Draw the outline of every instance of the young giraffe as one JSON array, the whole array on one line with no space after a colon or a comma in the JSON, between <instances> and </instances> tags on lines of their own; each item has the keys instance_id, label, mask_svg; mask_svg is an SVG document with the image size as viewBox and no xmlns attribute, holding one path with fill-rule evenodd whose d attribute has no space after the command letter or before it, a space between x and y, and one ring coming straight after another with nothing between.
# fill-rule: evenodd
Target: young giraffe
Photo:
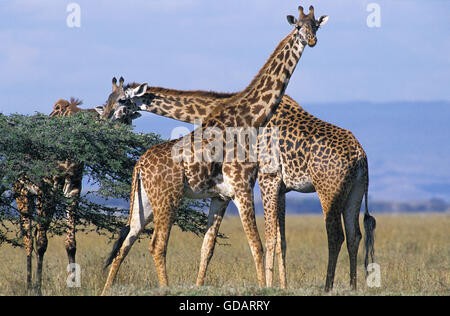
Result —
<instances>
[{"instance_id":1,"label":"young giraffe","mask_svg":"<svg viewBox=\"0 0 450 316\"><path fill-rule=\"evenodd\" d=\"M106 265L112 264L102 295L106 293L107 289L111 286L121 263L142 230L153 218L154 230L150 244L150 248L155 264L161 286L168 286L165 259L167 244L174 217L183 197L198 198L212 197L211 209L214 214L222 214L231 199L237 206L256 266L258 282L260 286L264 285L263 251L256 225L253 198L253 187L256 180L257 163L248 161L241 162L230 158L236 148L227 149L224 162L202 160L197 162L195 152L203 153L209 149L212 142L203 139L199 149L192 145L198 133L204 134L208 128L217 128L222 136L220 142L225 146L223 132L230 127L257 128L266 124L279 104L292 74L306 45L312 46L316 44L316 27L311 27L311 16L300 15L300 22L292 16L288 16L288 20L295 28L277 47L258 74L246 89L232 97L209 113L201 127L180 140L176 140L151 147L140 159L134 169L131 195L129 220L113 249ZM189 147L189 159L179 162L173 154L177 146L186 141ZM130 108L128 96L120 102ZM248 147L243 149L247 151L245 157L249 157Z\"/></svg>"},{"instance_id":2,"label":"young giraffe","mask_svg":"<svg viewBox=\"0 0 450 316\"><path fill-rule=\"evenodd\" d=\"M31 220L34 208L34 196L36 199L36 213L40 220L36 223L36 245L37 263L35 288L37 293L41 295L42 274L43 258L48 246L47 232L55 210L55 205L52 200L57 191L62 191L67 198L71 198L77 201L81 193L83 170L83 165L66 161L59 163L59 170L63 175L44 179L44 184L50 188L46 190L37 186L22 178L15 183L14 188L18 210L21 217L21 230L27 257L27 288L31 290L32 276L32 263L33 237ZM124 96L123 87L124 78L120 78L120 86L117 86L117 79L113 78L113 89L105 106L98 106L94 109L82 109L78 107L82 102L71 97L70 101L61 99L56 102L49 116L54 117L70 116L76 113L84 111L97 113L100 118L113 120L130 125L132 120L140 116L140 114L127 112L125 107L118 107L118 100ZM76 246L75 229L77 202L73 202L66 210L66 219L67 223L65 243L65 247L68 257L69 264L75 263Z\"/></svg>"},{"instance_id":3,"label":"young giraffe","mask_svg":"<svg viewBox=\"0 0 450 316\"><path fill-rule=\"evenodd\" d=\"M267 127L279 127L281 162L280 169L275 173L258 173L258 179L261 189L266 220L266 280L269 287L272 283L275 243L277 248L281 286L286 289L287 283L286 279L285 260L286 246L284 233L285 193L294 190L301 192L318 192L327 224L330 254L326 285L326 290L330 290L333 284L335 264L343 237L339 214L343 212L347 238L347 245L350 256L350 285L356 289L356 259L360 237L359 220L359 211L364 191L366 195L366 213L364 219L366 234L366 268L369 251L373 252L373 231L376 221L368 214L367 203L367 194L368 178L367 159L363 149L352 133L318 119L303 110L294 100L285 95L274 115L269 121ZM127 92L129 109L146 111L193 124L206 118L212 110L236 94L199 91L184 91L133 84ZM223 214L216 214L210 211L209 232L206 236L202 253L201 267L197 284L202 285L207 264L212 255L215 239ZM320 18L315 26L319 27L327 21ZM358 177L354 178L354 171L359 172Z\"/></svg>"}]
</instances>

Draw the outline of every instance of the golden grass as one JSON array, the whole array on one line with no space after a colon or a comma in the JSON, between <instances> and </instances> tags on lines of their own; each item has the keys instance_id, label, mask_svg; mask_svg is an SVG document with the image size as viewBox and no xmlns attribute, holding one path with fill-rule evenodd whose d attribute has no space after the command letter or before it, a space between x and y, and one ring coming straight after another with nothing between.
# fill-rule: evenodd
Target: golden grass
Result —
<instances>
[{"instance_id":1,"label":"golden grass","mask_svg":"<svg viewBox=\"0 0 450 316\"><path fill-rule=\"evenodd\" d=\"M322 216L289 216L286 221L288 290L282 290L278 288L262 289L257 287L256 273L250 251L238 217L225 217L221 230L229 239L219 241L223 244L217 246L207 274L206 286L198 288L194 286L196 278L202 239L190 233L182 233L176 226L172 231L168 249L167 263L170 287L160 290L151 256L148 250L148 238L143 238L135 244L122 266L111 294L118 295L326 295L323 291L328 254L325 229ZM381 266L381 288L370 288L365 286L362 249L361 244L358 267L358 292L349 291L348 258L345 243L342 248L336 272L335 288L330 295L450 295L450 216L446 214L416 215L375 215L377 222L375 245L376 262ZM99 295L105 282L107 271L102 270L103 263L112 246L108 239L92 233L86 234L79 233L77 237L78 248L77 259L82 271L80 288L72 289L66 287L67 271L67 260L63 244L63 237L54 237L50 239L44 267L42 295ZM0 295L25 295L25 257L24 250L3 245L0 249ZM263 238L264 223L260 217L257 224ZM277 274L274 281L278 284Z\"/></svg>"}]
</instances>

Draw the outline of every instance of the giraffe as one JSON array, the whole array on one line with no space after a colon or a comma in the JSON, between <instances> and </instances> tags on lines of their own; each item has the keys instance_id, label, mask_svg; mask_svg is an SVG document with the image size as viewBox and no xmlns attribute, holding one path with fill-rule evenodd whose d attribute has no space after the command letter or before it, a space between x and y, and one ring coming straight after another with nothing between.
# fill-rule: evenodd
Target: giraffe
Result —
<instances>
[{"instance_id":1,"label":"giraffe","mask_svg":"<svg viewBox=\"0 0 450 316\"><path fill-rule=\"evenodd\" d=\"M260 185L266 219L266 254L266 271L267 285L271 287L270 283L273 265L270 253L274 251L272 238L276 238L281 286L287 288L285 265L286 246L284 233L285 193L291 191L298 191L304 193L318 192L322 205L326 205L325 196L337 194L336 188L342 187L344 191L352 189L352 197L358 197L357 186L366 181L368 187L368 173L367 158L363 148L351 132L320 120L307 112L290 97L285 95L274 115L265 127L279 126L280 130L280 147L281 161L280 169L275 174L265 173L258 173L258 181ZM161 88L149 88L144 95L134 97L133 103L140 104L140 109L159 114L164 112L164 116L193 124L204 118L219 104L235 94L211 92L173 90ZM358 242L354 236L360 234L359 227L355 228L350 225L358 225L359 208L355 207L362 204L357 202L353 205L347 207L347 214L354 211L355 221L350 223L351 217L347 216L346 223L347 245L352 258L357 258ZM366 212L364 218L366 229L366 258L365 264L367 268L367 258L369 249L373 249L373 230L375 226L375 219L369 215L367 205L367 189L365 189L366 199ZM210 232L205 240L205 246L201 249L206 253L212 252L215 239L222 217L218 216L213 222L210 217L209 228ZM352 259L351 287L356 288L356 259ZM342 175L353 168L359 172L358 178L346 177L336 177L336 173ZM329 230L330 248L333 244L333 227L330 222ZM312 184L311 173L316 170L327 170L317 175ZM324 215L330 214L330 206L324 206ZM279 222L269 223L269 215L276 218ZM314 184L323 179L320 189L316 189ZM333 223L335 229L340 235L338 223ZM330 274L327 290L332 289ZM201 285L204 277L199 276L197 284ZM206 271L204 259L201 259L203 271ZM336 261L330 254L330 260ZM360 157L355 162L354 157ZM349 194L346 199L350 202ZM203 254L202 258L209 257ZM158 104L153 104L156 99ZM134 94L131 90L130 95Z\"/></svg>"},{"instance_id":2,"label":"giraffe","mask_svg":"<svg viewBox=\"0 0 450 316\"><path fill-rule=\"evenodd\" d=\"M102 294L106 295L108 288L112 285L121 263L145 226L153 220L154 230L150 244L150 248L157 272L160 286L168 286L165 258L170 231L176 212L184 196L191 198L212 198L210 218L223 216L226 207L231 199L238 209L254 260L259 285L263 286L265 282L263 262L263 248L256 225L253 198L253 189L256 179L257 163L247 160L242 162L233 157L236 146L226 151L224 161L213 159L198 159L195 152L199 150L202 155L212 144L203 138L198 149L194 143L198 133L204 134L208 128L217 128L222 139L218 142L224 145L224 133L229 127L257 128L265 125L279 104L292 74L296 67L306 45L313 47L316 43L316 28L311 27L311 17L301 14L299 22L294 16L287 16L288 22L295 28L278 45L258 74L244 90L231 97L210 112L201 126L181 139L153 146L141 157L134 168L130 204L130 214L128 222L121 233L106 264L111 266ZM125 91L126 97L119 102L129 107L130 92L137 90L135 94L140 95L147 88L145 84L135 88L131 87ZM183 146L187 143L189 155L183 160L175 153L179 145ZM212 150L214 157L218 150ZM303 13L303 8L299 7L299 12ZM250 156L246 147L246 157Z\"/></svg>"},{"instance_id":3,"label":"giraffe","mask_svg":"<svg viewBox=\"0 0 450 316\"><path fill-rule=\"evenodd\" d=\"M369 250L373 257L373 233L376 223L374 218L369 215L367 204L368 176L367 158L363 148L351 132L320 120L307 112L286 94L266 127L278 126L280 130L279 143L281 158L279 171L271 173L258 173L258 180L263 198L266 227L266 275L267 287L272 285L275 244L278 258L281 287L287 288L285 263L286 245L284 232L285 202L285 193L291 191L297 191L306 193L317 192L322 204L329 242L329 260L325 290L330 291L333 286L335 264L343 238L340 218L343 213L346 232L347 246L350 256L350 286L356 290L356 260L360 237L359 219L359 209L364 192L366 196L364 223L366 233L365 246L366 250L365 265L367 271ZM146 84L133 84L128 86L125 92L129 99L121 101L134 111L146 111L181 121L194 124L205 119L213 110L229 98L233 97L236 93L224 93L200 91L183 91L158 87L150 87ZM196 282L202 286L207 263L210 259L222 217L211 211L208 231L202 249L201 268ZM316 27L322 26L328 17L319 19L316 23ZM211 209L217 208L212 204Z\"/></svg>"},{"instance_id":4,"label":"giraffe","mask_svg":"<svg viewBox=\"0 0 450 316\"><path fill-rule=\"evenodd\" d=\"M75 232L77 201L80 196L82 185L83 165L69 161L59 162L58 168L61 175L44 178L43 185L50 186L45 190L21 177L14 185L17 207L21 217L20 226L27 258L27 287L30 291L32 287L32 253L34 249L32 226L32 214L35 209L39 220L36 225L36 234L35 241L37 261L35 289L37 294L41 294L43 259L48 246L47 232L55 210L55 205L53 199L58 190L63 192L65 196L73 200L66 210L66 237L64 242L69 264L75 263L76 247ZM106 105L96 107L92 109L80 109L82 101L72 97L69 101L61 98L56 102L49 116L54 117L70 116L76 113L84 111L95 113L100 119L109 119L128 124L141 114L128 112L124 107L118 108L118 101L123 95L123 84L124 80L121 76L119 86L117 86L117 78L112 78L113 88Z\"/></svg>"}]
</instances>

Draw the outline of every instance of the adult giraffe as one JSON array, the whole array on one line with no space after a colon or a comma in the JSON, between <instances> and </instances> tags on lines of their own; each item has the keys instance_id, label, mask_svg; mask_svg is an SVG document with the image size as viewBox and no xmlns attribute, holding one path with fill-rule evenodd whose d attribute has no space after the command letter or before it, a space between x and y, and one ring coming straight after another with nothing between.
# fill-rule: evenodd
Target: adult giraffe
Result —
<instances>
[{"instance_id":1,"label":"adult giraffe","mask_svg":"<svg viewBox=\"0 0 450 316\"><path fill-rule=\"evenodd\" d=\"M32 265L33 239L32 224L33 210L36 209L36 213L39 219L36 224L36 232L35 241L37 262L36 267L36 276L35 289L37 294L41 294L43 260L48 245L47 232L55 211L55 203L53 199L58 191L62 191L66 197L74 201L66 210L66 219L67 223L65 243L65 247L68 257L69 264L75 263L76 247L75 229L77 202L80 196L82 186L83 168L82 164L67 161L59 163L58 168L62 175L45 178L44 183L49 189L44 189L22 178L15 183L14 188L18 210L21 218L21 229L27 257L27 287L29 291L32 287ZM76 113L85 111L96 113L99 118L112 120L131 125L132 120L140 116L140 114L127 111L125 107L118 107L118 100L124 96L123 83L125 79L121 78L117 87L117 78L112 79L112 92L108 98L106 105L97 107L93 109L80 109L82 101L72 98L68 101L61 99L56 102L49 116L54 117L70 116Z\"/></svg>"},{"instance_id":2,"label":"adult giraffe","mask_svg":"<svg viewBox=\"0 0 450 316\"><path fill-rule=\"evenodd\" d=\"M150 248L155 264L161 286L168 286L165 259L167 244L174 217L183 197L198 198L212 197L211 212L218 215L223 213L230 200L237 206L256 266L258 282L260 286L264 286L263 249L256 225L253 198L253 187L256 180L257 163L249 160L249 147L244 148L246 161L238 161L234 155L236 147L226 148L224 132L229 128L257 128L265 125L279 104L292 74L306 45L312 46L316 44L317 21L311 15L303 15L303 8L299 7L300 21L292 16L288 16L288 22L295 27L279 44L256 76L247 88L231 97L208 114L202 126L180 140L176 140L151 147L140 159L134 169L131 195L129 220L119 238L107 263L112 265L102 294L106 294L107 289L111 286L121 263L140 233L149 222L154 218L154 231L150 244ZM195 143L198 133L204 134L212 129L219 130L218 138L222 137L219 142L226 150L223 161L219 159L198 159L197 152L201 155L211 149L212 141L202 138L199 149ZM173 154L179 145L184 148L187 144L189 153L186 159L180 161L178 156ZM213 151L208 153L215 157L219 150ZM319 20L326 21L325 15ZM145 88L145 85L137 88L140 95L139 88Z\"/></svg>"},{"instance_id":3,"label":"adult giraffe","mask_svg":"<svg viewBox=\"0 0 450 316\"><path fill-rule=\"evenodd\" d=\"M287 287L285 264L286 245L284 231L285 205L285 193L293 190L301 192L318 192L321 201L326 223L329 242L329 261L325 289L329 290L333 287L334 273L338 254L343 238L342 226L340 218L343 213L346 232L347 246L350 257L350 286L356 289L356 260L361 233L359 227L359 208L365 192L366 200L364 221L366 234L365 248L366 252L365 266L367 267L369 251L373 255L373 231L375 227L375 219L369 215L367 205L368 173L367 158L362 147L352 133L316 118L305 111L289 96L285 95L273 116L268 122L267 127L279 127L280 165L279 169L273 173L258 173L258 179L261 189L266 220L266 279L268 287L272 284L275 243L277 248L281 286ZM120 101L133 111L146 111L167 117L194 124L205 119L213 109L225 102L236 94L199 91L184 91L134 84L125 91L128 99ZM209 230L202 249L201 267L197 281L198 286L203 284L207 263L212 255L215 239L223 214L216 214L211 210L210 215ZM320 18L315 27L323 26L324 20ZM313 15L311 9L309 15Z\"/></svg>"}]
</instances>

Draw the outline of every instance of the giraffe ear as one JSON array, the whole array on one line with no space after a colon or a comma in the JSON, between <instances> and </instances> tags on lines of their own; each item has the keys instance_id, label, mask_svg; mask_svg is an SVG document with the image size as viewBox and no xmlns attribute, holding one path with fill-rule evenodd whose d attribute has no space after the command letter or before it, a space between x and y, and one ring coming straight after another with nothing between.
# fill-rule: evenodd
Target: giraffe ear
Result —
<instances>
[{"instance_id":1,"label":"giraffe ear","mask_svg":"<svg viewBox=\"0 0 450 316\"><path fill-rule=\"evenodd\" d=\"M93 109L101 116L103 114L104 110L105 107L103 106L98 106Z\"/></svg>"},{"instance_id":2,"label":"giraffe ear","mask_svg":"<svg viewBox=\"0 0 450 316\"><path fill-rule=\"evenodd\" d=\"M296 26L297 22L298 23L297 19L293 16L292 15L288 15L287 18L288 23L291 25Z\"/></svg>"},{"instance_id":3,"label":"giraffe ear","mask_svg":"<svg viewBox=\"0 0 450 316\"><path fill-rule=\"evenodd\" d=\"M149 84L145 83L138 86L138 87L133 90L133 97L139 97L143 95L147 92L148 86L148 85Z\"/></svg>"},{"instance_id":4,"label":"giraffe ear","mask_svg":"<svg viewBox=\"0 0 450 316\"><path fill-rule=\"evenodd\" d=\"M324 15L320 17L317 21L317 26L320 27L321 27L326 24L329 18L328 15Z\"/></svg>"}]
</instances>

